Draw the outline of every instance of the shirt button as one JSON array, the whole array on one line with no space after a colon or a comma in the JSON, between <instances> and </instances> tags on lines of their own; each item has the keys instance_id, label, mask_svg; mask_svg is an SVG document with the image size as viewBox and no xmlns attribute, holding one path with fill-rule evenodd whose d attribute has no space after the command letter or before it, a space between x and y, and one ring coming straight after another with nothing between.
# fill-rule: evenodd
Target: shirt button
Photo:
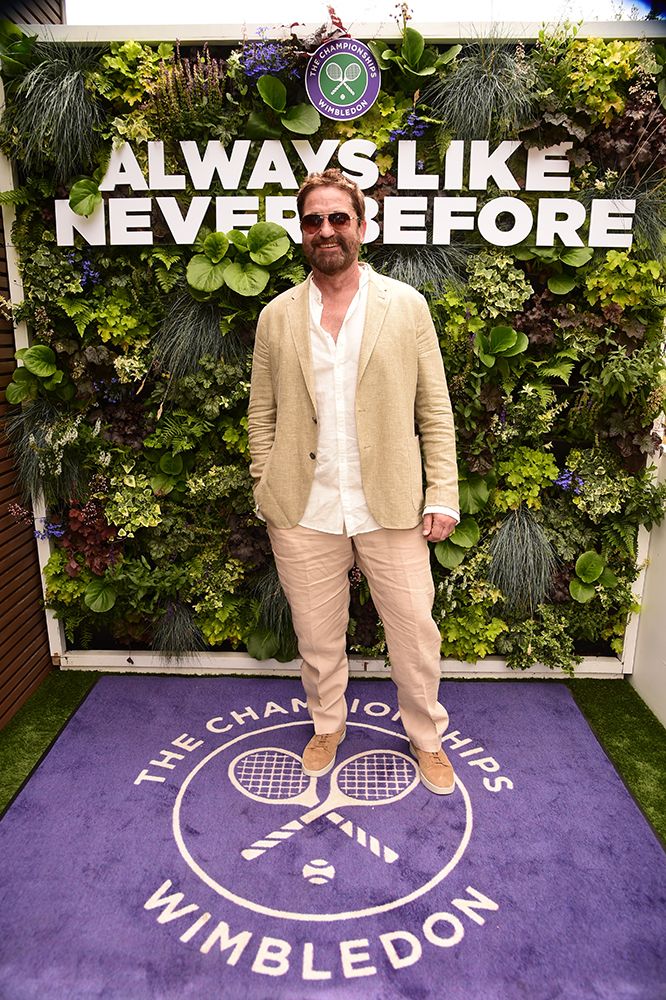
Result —
<instances>
[{"instance_id":1,"label":"shirt button","mask_svg":"<svg viewBox=\"0 0 666 1000\"><path fill-rule=\"evenodd\" d=\"M318 422L317 417L313 416L312 419L315 424L319 423Z\"/></svg>"},{"instance_id":2,"label":"shirt button","mask_svg":"<svg viewBox=\"0 0 666 1000\"><path fill-rule=\"evenodd\" d=\"M316 454L313 452L312 451L309 455L310 458L314 460L315 458L316 460Z\"/></svg>"}]
</instances>

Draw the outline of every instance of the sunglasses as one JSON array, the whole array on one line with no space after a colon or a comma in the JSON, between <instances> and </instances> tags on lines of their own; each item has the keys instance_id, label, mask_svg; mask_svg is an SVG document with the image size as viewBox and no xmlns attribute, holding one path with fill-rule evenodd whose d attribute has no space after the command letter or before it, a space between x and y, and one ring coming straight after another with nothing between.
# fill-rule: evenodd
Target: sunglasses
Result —
<instances>
[{"instance_id":1,"label":"sunglasses","mask_svg":"<svg viewBox=\"0 0 666 1000\"><path fill-rule=\"evenodd\" d=\"M351 217L348 213L339 211L327 214L309 214L302 217L300 221L300 225L303 231L308 234L314 234L320 230L325 219L328 219L331 226L335 231L341 231L347 228L351 221ZM357 216L357 222L361 221Z\"/></svg>"}]
</instances>

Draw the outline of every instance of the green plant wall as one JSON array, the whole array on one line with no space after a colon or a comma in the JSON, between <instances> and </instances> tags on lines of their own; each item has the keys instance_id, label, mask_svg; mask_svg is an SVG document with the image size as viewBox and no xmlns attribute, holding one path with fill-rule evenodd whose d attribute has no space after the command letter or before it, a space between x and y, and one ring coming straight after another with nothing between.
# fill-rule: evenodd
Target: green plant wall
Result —
<instances>
[{"instance_id":1,"label":"green plant wall","mask_svg":"<svg viewBox=\"0 0 666 1000\"><path fill-rule=\"evenodd\" d=\"M520 669L538 661L570 671L584 653L620 654L632 599L638 527L656 524L664 514L664 488L656 487L649 468L661 444L657 421L663 406L666 115L662 103L666 47L645 42L578 39L570 26L541 34L536 44L517 45L495 38L464 46L425 46L404 9L397 43L370 43L383 70L381 96L368 114L344 124L321 119L304 98L303 76L309 53L341 27L329 24L310 40L257 38L233 49L213 43L199 49L123 42L104 48L36 41L5 25L0 40L7 106L0 128L0 145L18 170L18 187L1 197L17 207L12 239L18 250L25 297L14 313L28 324L31 340L6 394L16 408L8 426L26 495L43 489L49 513L34 531L53 540L46 575L48 605L63 623L70 646L157 648L173 656L192 649L247 649L255 656L288 659L296 652L287 608L276 577L265 529L254 515L249 476L246 414L254 325L263 304L307 275L298 247L273 223L221 234L209 215L192 246L175 246L160 215L152 213L153 246L57 246L53 199L65 198L86 217L100 201L99 186L112 146L128 140L144 168L148 140L164 140L169 170L183 170L178 141L253 138L249 164L266 136L289 139L372 139L380 174L372 195L378 202L396 192L397 141L416 139L421 172L438 174L451 139L520 139L529 147L572 141L570 196L587 205L596 197L636 200L631 249L536 247L533 236L506 250L483 243L477 233L456 232L450 246L367 245L363 253L374 268L416 285L427 296L440 339L457 424L462 520L451 539L432 550L443 656L472 661L494 653ZM353 570L349 650L380 657L385 651L382 629L362 576ZM33 518L27 506L13 511L20 518ZM478 205L502 193L490 187ZM538 196L521 195L534 209Z\"/></svg>"}]
</instances>

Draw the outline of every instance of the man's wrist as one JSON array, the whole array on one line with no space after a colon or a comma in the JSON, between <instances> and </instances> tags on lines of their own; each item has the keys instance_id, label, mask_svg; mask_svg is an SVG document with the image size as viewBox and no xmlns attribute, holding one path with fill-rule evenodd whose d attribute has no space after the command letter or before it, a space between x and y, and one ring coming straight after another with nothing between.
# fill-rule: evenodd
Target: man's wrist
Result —
<instances>
[{"instance_id":1,"label":"man's wrist","mask_svg":"<svg viewBox=\"0 0 666 1000\"><path fill-rule=\"evenodd\" d=\"M448 515L453 518L459 523L460 521L460 515L459 511L449 507L437 505L426 505L423 510L423 515L436 513Z\"/></svg>"}]
</instances>

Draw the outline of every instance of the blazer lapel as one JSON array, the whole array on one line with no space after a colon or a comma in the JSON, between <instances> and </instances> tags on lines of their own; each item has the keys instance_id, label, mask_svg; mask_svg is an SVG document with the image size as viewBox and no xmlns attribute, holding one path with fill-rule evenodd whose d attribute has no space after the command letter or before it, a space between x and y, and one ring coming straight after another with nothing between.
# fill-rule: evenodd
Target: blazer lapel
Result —
<instances>
[{"instance_id":1,"label":"blazer lapel","mask_svg":"<svg viewBox=\"0 0 666 1000\"><path fill-rule=\"evenodd\" d=\"M309 307L309 284L311 280L310 276L306 280L296 287L287 305L287 315L291 334L307 390L316 412L316 399L315 394L310 332Z\"/></svg>"},{"instance_id":2,"label":"blazer lapel","mask_svg":"<svg viewBox=\"0 0 666 1000\"><path fill-rule=\"evenodd\" d=\"M357 386L361 380L373 351L386 315L390 300L390 293L387 284L371 269L368 287L368 298L365 322L360 348L358 369Z\"/></svg>"}]
</instances>

